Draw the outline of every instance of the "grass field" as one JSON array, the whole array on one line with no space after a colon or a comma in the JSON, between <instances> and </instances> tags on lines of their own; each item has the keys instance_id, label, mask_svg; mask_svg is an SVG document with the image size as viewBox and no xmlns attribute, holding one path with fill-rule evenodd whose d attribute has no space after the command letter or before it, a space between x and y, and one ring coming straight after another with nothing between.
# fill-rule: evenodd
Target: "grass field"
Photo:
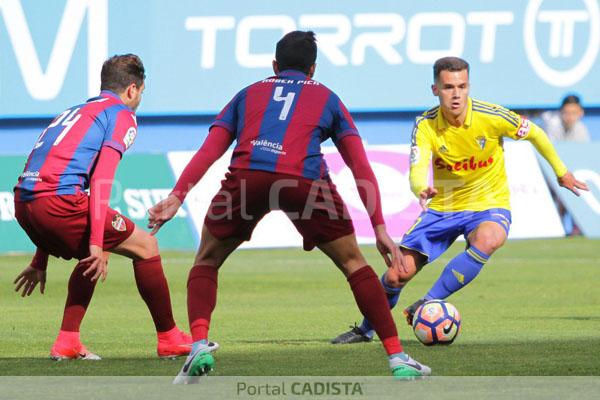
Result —
<instances>
[{"instance_id":1,"label":"grass field","mask_svg":"<svg viewBox=\"0 0 600 400\"><path fill-rule=\"evenodd\" d=\"M429 348L419 344L401 316L401 309L426 292L450 257L460 251L462 244L455 245L446 256L424 269L405 290L394 313L407 353L432 367L435 375L600 375L600 291L598 287L600 272L600 241L576 239L511 241L494 256L481 275L466 289L450 298L463 315L463 330L455 343L449 347ZM217 355L216 375L389 375L386 359L380 342L343 346L330 345L329 340L360 319L352 295L344 278L323 255L315 251L306 253L298 249L279 250L246 250L235 253L223 268L220 276L218 305L213 317L211 337L222 345ZM66 284L73 262L50 260L46 295L35 294L24 300L13 291L12 280L29 261L30 256L2 256L0 260L0 375L175 375L183 362L157 360L152 322L135 286L130 261L117 256L111 257L108 280L98 286L82 328L82 338L87 347L104 358L99 362L53 362L46 358L59 326L66 293ZM187 330L185 299L186 277L194 254L164 252L163 261L170 284L176 321ZM364 247L366 256L380 274L384 268L374 247Z\"/></svg>"}]
</instances>

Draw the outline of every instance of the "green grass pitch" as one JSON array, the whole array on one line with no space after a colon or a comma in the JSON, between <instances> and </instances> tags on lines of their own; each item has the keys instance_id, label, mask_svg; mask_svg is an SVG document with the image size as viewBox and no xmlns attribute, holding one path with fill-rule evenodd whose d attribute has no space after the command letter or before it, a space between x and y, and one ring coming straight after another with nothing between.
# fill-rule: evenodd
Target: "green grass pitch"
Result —
<instances>
[{"instance_id":1,"label":"green grass pitch","mask_svg":"<svg viewBox=\"0 0 600 400\"><path fill-rule=\"evenodd\" d=\"M600 272L599 240L571 239L511 241L495 254L482 273L469 287L450 298L463 315L463 330L452 346L428 348L419 344L402 317L401 310L427 291L447 261L460 250L464 244L458 243L442 258L424 269L403 292L394 315L407 352L432 368L435 375L600 375L600 291L598 287ZM343 275L318 251L306 253L299 249L278 250L247 250L236 252L221 270L217 305L210 336L222 345L216 356L216 375L337 375L352 376L389 374L386 358L380 342L341 346L330 345L329 340L361 319ZM82 338L87 347L104 358L98 362L51 362L47 356L60 324L69 272L74 263L51 259L45 295L35 294L24 300L13 291L13 279L29 261L30 256L2 256L0 274L0 375L176 375L183 361L158 360L155 351L155 335L149 314L137 292L130 261L114 255L110 260L108 281L98 286L82 328ZM193 254L164 252L163 262L169 280L174 310L179 326L187 330L185 285ZM385 269L374 247L364 247L365 254L379 274Z\"/></svg>"}]
</instances>

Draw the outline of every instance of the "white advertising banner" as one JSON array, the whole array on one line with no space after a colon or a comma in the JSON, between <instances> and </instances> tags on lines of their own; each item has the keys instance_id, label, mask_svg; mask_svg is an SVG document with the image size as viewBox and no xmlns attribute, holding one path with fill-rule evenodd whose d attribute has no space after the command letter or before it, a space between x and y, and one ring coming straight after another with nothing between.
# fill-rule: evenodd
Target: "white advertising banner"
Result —
<instances>
[{"instance_id":1,"label":"white advertising banner","mask_svg":"<svg viewBox=\"0 0 600 400\"><path fill-rule=\"evenodd\" d=\"M564 236L564 230L532 148L528 143L512 143L505 143L507 173L510 186L513 223L511 227L510 238L539 238ZM366 146L367 154L379 183L382 199L382 206L389 232L395 240L399 241L405 231L409 228L420 213L420 208L416 199L410 191L408 178L409 160L409 145L382 145L380 146ZM324 147L323 151L333 180L348 209L354 224L359 243L364 244L375 243L370 221L359 197L352 174L334 147ZM269 213L257 226L250 242L244 243L243 248L289 247L302 247L302 238L282 211ZM196 231L200 233L208 206L212 198L220 188L220 183L227 170L231 155L230 150L212 167L198 185L189 193L185 203ZM190 152L169 152L168 157L176 177L179 177L194 153Z\"/></svg>"}]
</instances>

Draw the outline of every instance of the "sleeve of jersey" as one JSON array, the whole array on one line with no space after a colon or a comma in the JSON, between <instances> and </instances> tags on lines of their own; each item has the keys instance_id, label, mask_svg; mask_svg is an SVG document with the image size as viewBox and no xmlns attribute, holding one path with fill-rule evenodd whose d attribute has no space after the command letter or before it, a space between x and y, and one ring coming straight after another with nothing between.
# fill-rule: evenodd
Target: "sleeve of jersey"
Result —
<instances>
[{"instance_id":1,"label":"sleeve of jersey","mask_svg":"<svg viewBox=\"0 0 600 400\"><path fill-rule=\"evenodd\" d=\"M238 122L237 117L238 102L241 97L241 91L223 108L211 125L209 129L210 131L214 127L220 127L232 133L235 133Z\"/></svg>"},{"instance_id":2,"label":"sleeve of jersey","mask_svg":"<svg viewBox=\"0 0 600 400\"><path fill-rule=\"evenodd\" d=\"M532 143L538 152L545 158L552 168L557 177L561 177L568 172L566 165L562 162L553 145L543 130L534 123L529 121L528 124L529 126L528 131L524 138Z\"/></svg>"},{"instance_id":3,"label":"sleeve of jersey","mask_svg":"<svg viewBox=\"0 0 600 400\"><path fill-rule=\"evenodd\" d=\"M370 164L367 158L365 150L360 137L356 135L347 135L335 144L336 145L344 161L352 171L361 199L370 218L373 227L378 225L385 224L382 210L381 197L377 181Z\"/></svg>"},{"instance_id":4,"label":"sleeve of jersey","mask_svg":"<svg viewBox=\"0 0 600 400\"><path fill-rule=\"evenodd\" d=\"M190 190L199 182L211 165L225 153L233 141L233 136L226 128L219 126L214 126L209 132L209 134L201 147L187 165L178 180L171 194L175 195L182 203Z\"/></svg>"},{"instance_id":5,"label":"sleeve of jersey","mask_svg":"<svg viewBox=\"0 0 600 400\"><path fill-rule=\"evenodd\" d=\"M117 113L113 120L110 122L110 126L105 135L103 146L111 147L117 151L122 155L133 143L137 135L137 121L134 113L128 109L123 109Z\"/></svg>"},{"instance_id":6,"label":"sleeve of jersey","mask_svg":"<svg viewBox=\"0 0 600 400\"><path fill-rule=\"evenodd\" d=\"M359 133L349 112L345 106L340 99L336 96L336 100L333 112L333 126L332 139L334 143L336 143L343 138L350 135L359 136ZM333 93L332 96L335 96Z\"/></svg>"},{"instance_id":7,"label":"sleeve of jersey","mask_svg":"<svg viewBox=\"0 0 600 400\"><path fill-rule=\"evenodd\" d=\"M526 118L506 109L501 109L506 112L506 116L497 120L504 125L502 128L507 133L506 135L516 140L529 140L540 154L546 159L551 166L558 177L563 176L568 170L559 157L551 142L544 131L538 126Z\"/></svg>"},{"instance_id":8,"label":"sleeve of jersey","mask_svg":"<svg viewBox=\"0 0 600 400\"><path fill-rule=\"evenodd\" d=\"M89 204L90 222L90 239L89 244L103 247L104 230L105 220L109 202L114 177L116 169L121 157L121 153L108 146L102 148L95 168L90 181L90 200Z\"/></svg>"},{"instance_id":9,"label":"sleeve of jersey","mask_svg":"<svg viewBox=\"0 0 600 400\"><path fill-rule=\"evenodd\" d=\"M411 190L416 197L419 197L420 193L428 187L428 174L431 158L431 146L429 141L426 136L425 132L419 128L420 116L416 121L412 133L410 155L410 164L409 181Z\"/></svg>"}]
</instances>

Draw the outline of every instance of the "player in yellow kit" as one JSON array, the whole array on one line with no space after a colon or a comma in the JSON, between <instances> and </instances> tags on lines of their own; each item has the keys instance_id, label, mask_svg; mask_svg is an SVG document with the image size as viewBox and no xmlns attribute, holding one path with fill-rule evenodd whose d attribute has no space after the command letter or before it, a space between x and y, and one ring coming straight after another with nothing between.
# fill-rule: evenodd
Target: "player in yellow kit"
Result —
<instances>
[{"instance_id":1,"label":"player in yellow kit","mask_svg":"<svg viewBox=\"0 0 600 400\"><path fill-rule=\"evenodd\" d=\"M505 137L517 140L529 140L552 167L560 185L579 195L578 189L588 190L585 184L575 179L560 159L543 130L525 118L501 106L469 98L469 64L457 57L447 57L435 61L433 94L439 98L439 105L416 118L411 140L410 187L418 198L423 211L401 240L402 267L388 269L381 280L387 294L390 307L394 307L404 286L422 267L438 258L461 234L467 239L467 249L449 262L438 279L424 297L403 310L410 325L416 309L427 300L446 298L466 285L477 276L488 259L506 241L511 223L509 189L505 170L503 142ZM354 343L372 340L372 328L366 319L362 324L336 337L331 343ZM428 186L428 172L431 165L433 169L433 186Z\"/></svg>"}]
</instances>

